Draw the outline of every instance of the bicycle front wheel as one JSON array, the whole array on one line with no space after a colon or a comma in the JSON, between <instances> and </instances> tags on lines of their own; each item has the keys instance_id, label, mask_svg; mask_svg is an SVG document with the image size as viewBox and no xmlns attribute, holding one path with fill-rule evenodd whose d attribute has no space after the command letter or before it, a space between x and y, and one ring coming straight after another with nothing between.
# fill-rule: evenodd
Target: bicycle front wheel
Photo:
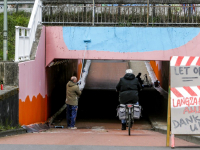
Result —
<instances>
[{"instance_id":1,"label":"bicycle front wheel","mask_svg":"<svg viewBox=\"0 0 200 150\"><path fill-rule=\"evenodd\" d=\"M130 137L131 134L131 114L129 114L128 121L128 133Z\"/></svg>"}]
</instances>

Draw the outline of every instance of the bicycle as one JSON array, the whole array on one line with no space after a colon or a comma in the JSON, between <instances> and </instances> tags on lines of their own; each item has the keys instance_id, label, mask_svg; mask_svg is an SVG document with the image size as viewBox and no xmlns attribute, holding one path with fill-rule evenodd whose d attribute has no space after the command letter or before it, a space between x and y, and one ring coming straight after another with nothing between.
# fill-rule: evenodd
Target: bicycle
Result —
<instances>
[{"instance_id":1,"label":"bicycle","mask_svg":"<svg viewBox=\"0 0 200 150\"><path fill-rule=\"evenodd\" d=\"M128 113L128 117L126 117L126 123L128 127L128 134L130 137L131 133L131 129L134 122L134 104L126 104L126 106L128 110L127 115Z\"/></svg>"},{"instance_id":2,"label":"bicycle","mask_svg":"<svg viewBox=\"0 0 200 150\"><path fill-rule=\"evenodd\" d=\"M142 109L140 105L136 104L120 104L117 109L118 112L117 115L118 116L120 120L126 120L126 125L128 128L128 134L130 137L131 133L131 129L133 125L134 121L134 119L140 119L141 115L141 109Z\"/></svg>"}]
</instances>

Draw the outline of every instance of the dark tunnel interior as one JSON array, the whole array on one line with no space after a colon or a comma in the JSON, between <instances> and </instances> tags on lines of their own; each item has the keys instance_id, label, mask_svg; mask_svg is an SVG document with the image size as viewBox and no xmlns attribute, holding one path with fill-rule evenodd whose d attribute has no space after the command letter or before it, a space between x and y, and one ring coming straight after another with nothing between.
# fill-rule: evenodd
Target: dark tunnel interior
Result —
<instances>
[{"instance_id":1,"label":"dark tunnel interior","mask_svg":"<svg viewBox=\"0 0 200 150\"><path fill-rule=\"evenodd\" d=\"M97 119L118 119L116 116L116 109L119 104L118 97L118 93L114 90L84 90L79 100L79 105L77 119ZM153 88L145 88L139 93L139 97L140 101L139 102L143 109L142 114L142 118L140 119L147 119L148 121L148 116L151 115L160 115L167 116L167 107L166 109L167 103L163 98L158 91L157 91Z\"/></svg>"},{"instance_id":2,"label":"dark tunnel interior","mask_svg":"<svg viewBox=\"0 0 200 150\"><path fill-rule=\"evenodd\" d=\"M79 107L78 111L77 120L80 119L102 119L116 119L116 110L118 103L119 105L118 98L118 93L117 93L113 90L84 90L80 98L79 103Z\"/></svg>"},{"instance_id":3,"label":"dark tunnel interior","mask_svg":"<svg viewBox=\"0 0 200 150\"><path fill-rule=\"evenodd\" d=\"M114 90L104 90L84 89L80 98L79 99L78 112L77 117L77 121L84 120L108 120L106 121L118 120L116 109L119 104L118 97L118 93ZM76 69L77 64L75 60L72 60L67 63L47 68L47 81L49 105L48 109L49 111L49 117L53 116L65 103L66 95L66 85L72 75L76 75ZM139 102L143 109L142 116L141 120L148 120L149 115L155 115L164 119L166 119L167 113L167 102L160 94L157 90L151 87L145 87L139 94ZM60 120L66 120L66 111L64 111L55 119Z\"/></svg>"},{"instance_id":4,"label":"dark tunnel interior","mask_svg":"<svg viewBox=\"0 0 200 150\"><path fill-rule=\"evenodd\" d=\"M77 118L77 121L99 121L103 122L105 121L109 121L111 122L115 120L117 121L118 119L116 109L119 104L118 98L118 94L116 91L112 90L83 90L81 97L79 99ZM153 88L145 88L139 93L139 97L140 101L139 102L143 109L142 112L142 118L138 121L142 121L144 120L149 121L149 116L154 115L158 117L162 117L162 119L166 119L167 115L167 103L164 99L160 94L160 93ZM60 120L65 120L66 116L66 112L64 111L55 119ZM59 104L63 106L63 102Z\"/></svg>"}]
</instances>

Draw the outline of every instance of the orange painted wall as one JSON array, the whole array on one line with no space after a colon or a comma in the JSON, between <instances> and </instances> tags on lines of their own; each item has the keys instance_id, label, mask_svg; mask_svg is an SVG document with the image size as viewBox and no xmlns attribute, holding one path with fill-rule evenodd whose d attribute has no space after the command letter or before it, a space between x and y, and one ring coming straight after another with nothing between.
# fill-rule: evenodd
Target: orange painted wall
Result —
<instances>
[{"instance_id":1,"label":"orange painted wall","mask_svg":"<svg viewBox=\"0 0 200 150\"><path fill-rule=\"evenodd\" d=\"M82 60L78 60L77 73L77 78L79 81L80 77L80 76L82 68Z\"/></svg>"},{"instance_id":2,"label":"orange painted wall","mask_svg":"<svg viewBox=\"0 0 200 150\"><path fill-rule=\"evenodd\" d=\"M20 125L26 125L34 123L42 123L46 121L48 117L48 102L47 97L46 95L44 99L41 94L37 94L39 95L37 97L33 96L31 101L29 96L27 96L25 101L19 100L19 121Z\"/></svg>"},{"instance_id":3,"label":"orange painted wall","mask_svg":"<svg viewBox=\"0 0 200 150\"><path fill-rule=\"evenodd\" d=\"M151 67L152 67L157 78L160 82L161 87L165 90L168 91L169 77L169 61L150 61Z\"/></svg>"},{"instance_id":4,"label":"orange painted wall","mask_svg":"<svg viewBox=\"0 0 200 150\"><path fill-rule=\"evenodd\" d=\"M151 67L152 67L157 78L160 82L161 86L162 84L162 73L161 70L162 72L161 68L159 71L159 67L157 63L155 62L157 61L150 61Z\"/></svg>"}]
</instances>

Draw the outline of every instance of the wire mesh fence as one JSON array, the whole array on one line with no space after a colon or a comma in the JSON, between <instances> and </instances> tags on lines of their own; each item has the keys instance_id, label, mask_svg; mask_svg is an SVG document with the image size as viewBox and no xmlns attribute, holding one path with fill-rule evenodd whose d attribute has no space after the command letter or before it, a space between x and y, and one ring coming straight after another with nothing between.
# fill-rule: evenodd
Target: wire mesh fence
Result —
<instances>
[{"instance_id":1,"label":"wire mesh fence","mask_svg":"<svg viewBox=\"0 0 200 150\"><path fill-rule=\"evenodd\" d=\"M103 5L81 5L63 4L51 5L49 4L42 7L43 12L42 15L42 20L43 24L54 25L60 24L65 25L112 25L132 26L135 25L175 25L173 26L179 25L183 25L192 26L200 24L200 6L198 5L192 6L194 5L179 5L181 4L175 5L137 5L120 6L110 5L107 6Z\"/></svg>"}]
</instances>

